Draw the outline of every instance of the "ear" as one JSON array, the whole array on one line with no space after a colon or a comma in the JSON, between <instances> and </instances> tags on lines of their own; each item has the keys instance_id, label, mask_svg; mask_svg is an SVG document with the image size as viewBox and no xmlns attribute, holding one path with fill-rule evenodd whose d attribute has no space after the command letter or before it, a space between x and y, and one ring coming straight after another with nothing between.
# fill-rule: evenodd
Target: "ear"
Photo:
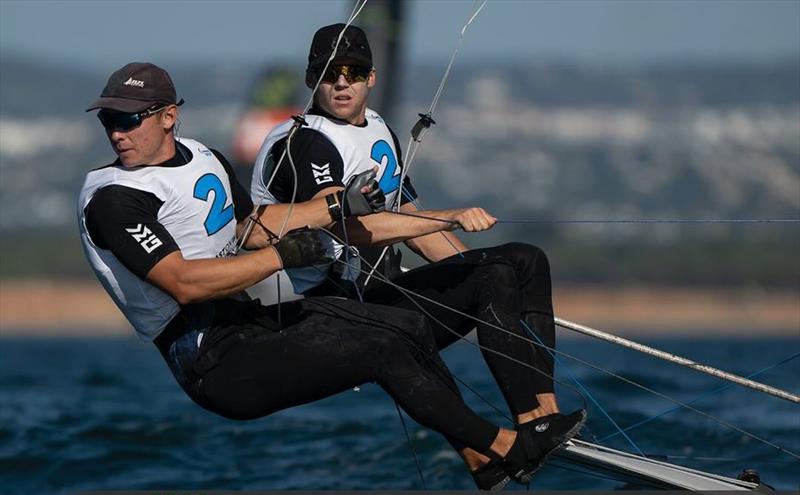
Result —
<instances>
[{"instance_id":1,"label":"ear","mask_svg":"<svg viewBox=\"0 0 800 495\"><path fill-rule=\"evenodd\" d=\"M368 78L366 82L366 84L368 88L372 88L376 85L377 81L377 78L375 69L372 69Z\"/></svg>"},{"instance_id":2,"label":"ear","mask_svg":"<svg viewBox=\"0 0 800 495\"><path fill-rule=\"evenodd\" d=\"M162 112L161 117L161 124L163 129L167 131L171 130L174 126L177 120L178 114L178 109L176 105L171 105Z\"/></svg>"}]
</instances>

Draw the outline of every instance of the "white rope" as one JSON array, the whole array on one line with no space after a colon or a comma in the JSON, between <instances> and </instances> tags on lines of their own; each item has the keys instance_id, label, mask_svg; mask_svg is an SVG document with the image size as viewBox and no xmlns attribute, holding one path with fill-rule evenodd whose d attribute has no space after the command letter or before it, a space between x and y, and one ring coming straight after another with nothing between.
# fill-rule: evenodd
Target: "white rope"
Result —
<instances>
[{"instance_id":1,"label":"white rope","mask_svg":"<svg viewBox=\"0 0 800 495\"><path fill-rule=\"evenodd\" d=\"M640 352L702 372L770 395L796 403L800 403L800 396L788 392L771 386L767 385L706 365L663 351L650 347L628 339L556 317L554 322L559 326Z\"/></svg>"},{"instance_id":2,"label":"white rope","mask_svg":"<svg viewBox=\"0 0 800 495\"><path fill-rule=\"evenodd\" d=\"M313 104L315 95L323 78L319 77L301 114L295 121L288 134L286 146L268 180L258 202L262 202L274 180L281 165L288 154L294 177L294 185L292 197L287 211L278 234L278 238L282 236L290 217L296 200L297 184L297 174L290 150L291 141L297 131L301 127L305 117ZM366 5L369 0L361 0L356 2L344 27L339 34L330 56L320 74L324 74L337 53L342 38L346 30L358 16ZM243 232L236 245L235 254L242 248L250 234L255 223L256 210L248 219Z\"/></svg>"},{"instance_id":3,"label":"white rope","mask_svg":"<svg viewBox=\"0 0 800 495\"><path fill-rule=\"evenodd\" d=\"M427 113L427 118L431 118L438 104L440 98L442 94L457 55L463 43L465 33L469 27L486 4L487 0L483 0L473 11L465 23L460 30L458 43L452 54L447 67ZM398 210L401 202L402 194L402 187L409 170L414 160L419 145L428 129L427 126L422 129L418 138L412 135L408 143L405 154L406 158L401 174L400 183L401 188L395 203Z\"/></svg>"},{"instance_id":4,"label":"white rope","mask_svg":"<svg viewBox=\"0 0 800 495\"><path fill-rule=\"evenodd\" d=\"M459 35L459 39L458 44L453 53L439 87L430 106L428 114L432 114L438 104L438 102L450 73L455 59L463 43L464 36L468 28L483 8L487 2L487 0L483 0L478 7L474 9L473 12L461 29Z\"/></svg>"},{"instance_id":5,"label":"white rope","mask_svg":"<svg viewBox=\"0 0 800 495\"><path fill-rule=\"evenodd\" d=\"M426 115L420 115L421 119L428 119L433 122L431 117L437 106L460 48L463 44L464 34L486 4L488 0L483 0L479 5L476 0L473 10L459 32L458 44L454 50ZM425 135L429 128L429 124L422 127L418 136L414 136L413 130L404 154L405 158L401 171L399 187L399 191L392 205L389 205L389 210L399 211L402 201L403 188L407 175ZM370 280L391 246L387 245L383 249L365 280L364 288ZM461 252L446 235L442 233L443 237L453 248L456 254Z\"/></svg>"},{"instance_id":6,"label":"white rope","mask_svg":"<svg viewBox=\"0 0 800 495\"><path fill-rule=\"evenodd\" d=\"M700 415L793 457L800 460L799 454L715 416L630 379L570 354L558 349L549 347L497 325L451 307L447 305L401 286L393 282L377 271L376 278L382 282L398 290L416 305L418 309L444 328L466 342L483 350L501 356L506 359L529 368L539 373L556 379L550 375L510 356L473 342L449 327L425 310L414 298L422 300L469 319L477 323L482 324L532 345L547 349L554 353L606 374ZM575 388L563 383L559 383L577 391L581 399L585 402L583 394ZM332 232L322 229L326 234L338 239ZM362 257L362 262L369 267L369 262ZM560 327L560 319L555 318ZM340 259L335 262L343 263Z\"/></svg>"}]
</instances>

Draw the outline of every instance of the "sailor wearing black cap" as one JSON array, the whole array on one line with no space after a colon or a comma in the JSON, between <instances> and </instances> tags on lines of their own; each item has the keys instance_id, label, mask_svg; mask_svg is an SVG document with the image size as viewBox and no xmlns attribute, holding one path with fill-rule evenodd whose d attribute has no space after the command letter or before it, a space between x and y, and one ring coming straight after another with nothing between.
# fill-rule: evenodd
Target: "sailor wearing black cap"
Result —
<instances>
[{"instance_id":1,"label":"sailor wearing black cap","mask_svg":"<svg viewBox=\"0 0 800 495\"><path fill-rule=\"evenodd\" d=\"M391 248L366 286L364 273L370 270L337 242L332 243L339 262L288 271L296 293L308 296L323 295L345 296L416 311L419 302L432 317L427 318L438 348L446 347L476 327L474 319L442 308L447 306L530 340L523 326L527 325L548 348L556 346L548 259L538 247L517 243L470 251L451 231L459 228L468 232L488 230L497 220L481 207L419 212L413 202L418 197L408 177L401 185L402 159L398 139L378 114L366 106L369 94L378 82L367 37L359 27L335 24L316 31L309 52L305 83L315 89L314 104L302 127L293 133L287 154L287 143L295 123L292 119L276 127L266 138L255 163L250 195L256 205L267 205L260 215L261 222L273 231L307 225L337 229L372 265L379 259L383 246L400 241L432 263L400 275L399 256ZM484 324L477 324L478 340L485 349L484 357L524 435L544 435L552 440L527 443L530 453L541 447L549 453L552 446L577 433L585 418L583 409L566 416L559 412L553 389L553 357L548 351ZM470 469L479 488L500 488L512 477L523 482L530 475L517 472L449 438ZM362 216L348 215L352 182L361 178L372 173L386 198L353 198L376 213ZM377 280L383 275L409 290L437 301L440 305L412 300ZM398 199L401 211L417 214L418 218L378 212Z\"/></svg>"}]
</instances>

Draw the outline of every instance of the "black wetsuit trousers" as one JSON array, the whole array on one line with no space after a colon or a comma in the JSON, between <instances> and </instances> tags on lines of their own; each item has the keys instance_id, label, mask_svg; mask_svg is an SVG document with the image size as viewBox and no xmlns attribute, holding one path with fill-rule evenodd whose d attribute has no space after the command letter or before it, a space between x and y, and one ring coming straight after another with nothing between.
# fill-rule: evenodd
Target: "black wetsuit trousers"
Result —
<instances>
[{"instance_id":1,"label":"black wetsuit trousers","mask_svg":"<svg viewBox=\"0 0 800 495\"><path fill-rule=\"evenodd\" d=\"M368 382L377 383L416 421L464 445L485 453L498 434L498 428L478 416L465 405L450 374L438 354L432 332L425 318L416 312L335 298L310 298L280 305L280 327L277 306L264 307L256 302L224 300L185 307L156 342L176 378L190 397L203 407L228 418L249 419L265 416L277 411L318 400Z\"/></svg>"},{"instance_id":2,"label":"black wetsuit trousers","mask_svg":"<svg viewBox=\"0 0 800 495\"><path fill-rule=\"evenodd\" d=\"M364 301L419 311L418 304L423 308L439 349L446 347L475 328L484 359L498 384L512 414L524 413L539 406L535 394L553 393L553 356L546 348L529 343L538 341L550 348L555 348L555 330L552 304L550 268L546 255L540 248L525 243L510 243L495 247L471 250L406 272L393 280L399 286L436 301L440 305L405 295L394 287L377 283L363 293ZM476 319L504 328L499 330L493 326L477 323ZM525 325L535 333L535 337L526 331ZM455 309L467 316L452 311L442 306Z\"/></svg>"}]
</instances>

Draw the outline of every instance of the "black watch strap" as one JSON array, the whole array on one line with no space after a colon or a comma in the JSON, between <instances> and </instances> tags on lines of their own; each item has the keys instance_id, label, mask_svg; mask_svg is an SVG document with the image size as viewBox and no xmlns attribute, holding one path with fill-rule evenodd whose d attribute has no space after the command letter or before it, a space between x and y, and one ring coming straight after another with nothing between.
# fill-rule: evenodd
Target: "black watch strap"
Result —
<instances>
[{"instance_id":1,"label":"black watch strap","mask_svg":"<svg viewBox=\"0 0 800 495\"><path fill-rule=\"evenodd\" d=\"M333 193L325 196L327 204L328 212L330 216L332 221L336 222L342 220L342 210L340 202L337 194Z\"/></svg>"}]
</instances>

